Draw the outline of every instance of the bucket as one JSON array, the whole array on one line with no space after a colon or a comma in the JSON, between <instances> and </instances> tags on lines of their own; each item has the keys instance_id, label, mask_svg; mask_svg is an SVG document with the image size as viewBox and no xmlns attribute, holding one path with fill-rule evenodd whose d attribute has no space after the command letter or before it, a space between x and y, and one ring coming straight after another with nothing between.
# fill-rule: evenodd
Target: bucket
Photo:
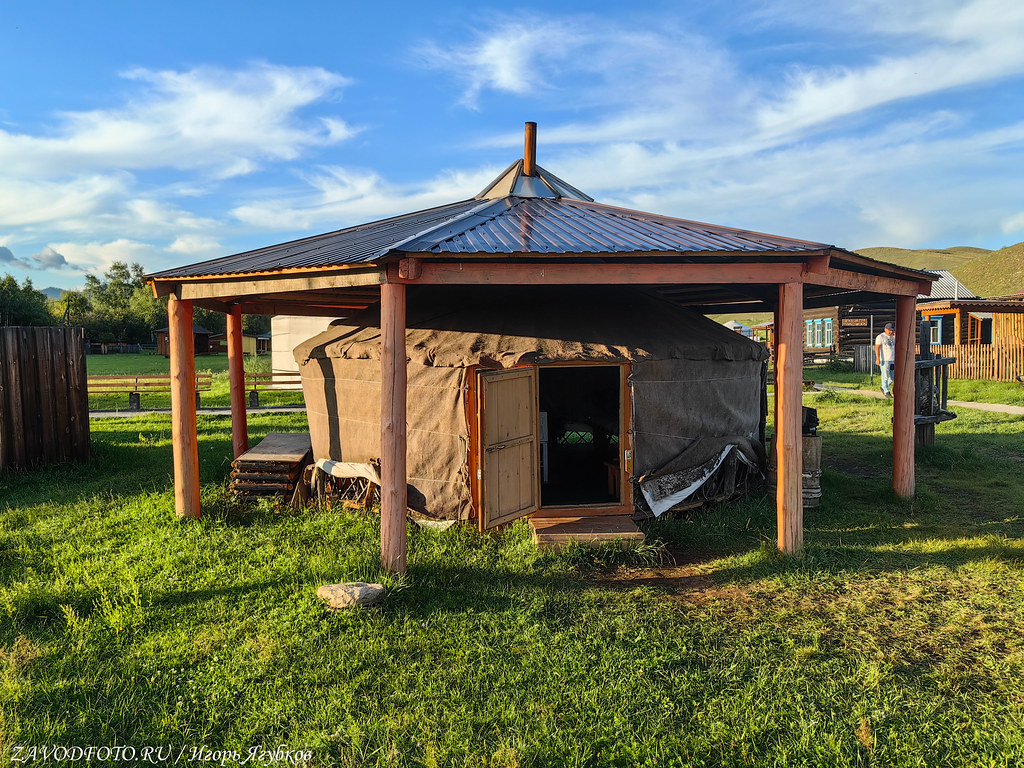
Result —
<instances>
[{"instance_id":1,"label":"bucket","mask_svg":"<svg viewBox=\"0 0 1024 768\"><path fill-rule=\"evenodd\" d=\"M803 466L802 483L803 507L808 508L814 508L820 504L821 494L820 478L821 474L820 464L822 447L821 436L803 435L802 440ZM773 438L772 447L769 452L767 485L773 492L777 487L777 466Z\"/></svg>"}]
</instances>

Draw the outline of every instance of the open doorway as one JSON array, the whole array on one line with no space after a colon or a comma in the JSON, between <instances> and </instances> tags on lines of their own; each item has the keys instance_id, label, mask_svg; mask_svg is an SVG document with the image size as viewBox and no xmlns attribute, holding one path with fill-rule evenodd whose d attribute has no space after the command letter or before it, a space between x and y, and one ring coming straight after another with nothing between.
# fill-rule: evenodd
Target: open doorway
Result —
<instances>
[{"instance_id":1,"label":"open doorway","mask_svg":"<svg viewBox=\"0 0 1024 768\"><path fill-rule=\"evenodd\" d=\"M540 434L541 507L611 504L620 502L622 491L620 487L621 373L619 366L588 366L540 367L538 378Z\"/></svg>"}]
</instances>

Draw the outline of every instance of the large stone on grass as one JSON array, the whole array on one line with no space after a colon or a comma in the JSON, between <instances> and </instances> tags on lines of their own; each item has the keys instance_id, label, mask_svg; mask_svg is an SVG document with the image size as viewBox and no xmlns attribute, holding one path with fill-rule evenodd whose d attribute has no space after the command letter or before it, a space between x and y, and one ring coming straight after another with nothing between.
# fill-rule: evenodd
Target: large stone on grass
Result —
<instances>
[{"instance_id":1,"label":"large stone on grass","mask_svg":"<svg viewBox=\"0 0 1024 768\"><path fill-rule=\"evenodd\" d=\"M317 589L317 596L322 599L333 609L342 609L360 606L371 606L380 602L384 598L385 590L384 585L359 582L322 585Z\"/></svg>"}]
</instances>

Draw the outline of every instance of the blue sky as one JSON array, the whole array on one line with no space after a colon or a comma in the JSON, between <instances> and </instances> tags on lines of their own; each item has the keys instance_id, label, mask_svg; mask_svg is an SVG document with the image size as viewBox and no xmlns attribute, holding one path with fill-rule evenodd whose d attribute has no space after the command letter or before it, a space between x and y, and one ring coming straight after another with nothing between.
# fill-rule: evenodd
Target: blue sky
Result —
<instances>
[{"instance_id":1,"label":"blue sky","mask_svg":"<svg viewBox=\"0 0 1024 768\"><path fill-rule=\"evenodd\" d=\"M45 286L73 287L119 258L154 271L473 196L522 152L522 122L539 122L538 163L600 201L687 218L860 248L881 245L913 248L964 245L997 248L1024 240L1024 8L1020 0L789 2L650 2L632 8L616 2L416 3L289 2L6 2L0 8L0 270Z\"/></svg>"}]
</instances>

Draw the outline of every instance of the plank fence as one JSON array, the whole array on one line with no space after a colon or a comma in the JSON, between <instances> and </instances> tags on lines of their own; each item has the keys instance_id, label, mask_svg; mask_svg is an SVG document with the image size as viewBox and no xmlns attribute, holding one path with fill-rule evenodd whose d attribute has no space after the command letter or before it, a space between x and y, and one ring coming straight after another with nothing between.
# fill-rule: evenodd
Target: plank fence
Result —
<instances>
[{"instance_id":1,"label":"plank fence","mask_svg":"<svg viewBox=\"0 0 1024 768\"><path fill-rule=\"evenodd\" d=\"M1004 381L1017 381L1019 376L1024 376L1024 343L1018 342L1014 344L952 345L932 345L928 348L934 356L946 358L955 358L956 362L949 366L949 379L960 379ZM877 366L874 366L874 349L869 346L860 346L855 348L855 371L866 373L873 371L877 374Z\"/></svg>"},{"instance_id":2,"label":"plank fence","mask_svg":"<svg viewBox=\"0 0 1024 768\"><path fill-rule=\"evenodd\" d=\"M0 327L0 469L22 468L70 460L85 460L89 457L90 444L85 355L84 328L18 327Z\"/></svg>"},{"instance_id":3,"label":"plank fence","mask_svg":"<svg viewBox=\"0 0 1024 768\"><path fill-rule=\"evenodd\" d=\"M949 377L955 379L964 379L1006 381L1016 381L1017 377L1024 376L1024 343L1012 344L952 345L930 345L930 351L937 356L955 358L957 362L949 366Z\"/></svg>"}]
</instances>

